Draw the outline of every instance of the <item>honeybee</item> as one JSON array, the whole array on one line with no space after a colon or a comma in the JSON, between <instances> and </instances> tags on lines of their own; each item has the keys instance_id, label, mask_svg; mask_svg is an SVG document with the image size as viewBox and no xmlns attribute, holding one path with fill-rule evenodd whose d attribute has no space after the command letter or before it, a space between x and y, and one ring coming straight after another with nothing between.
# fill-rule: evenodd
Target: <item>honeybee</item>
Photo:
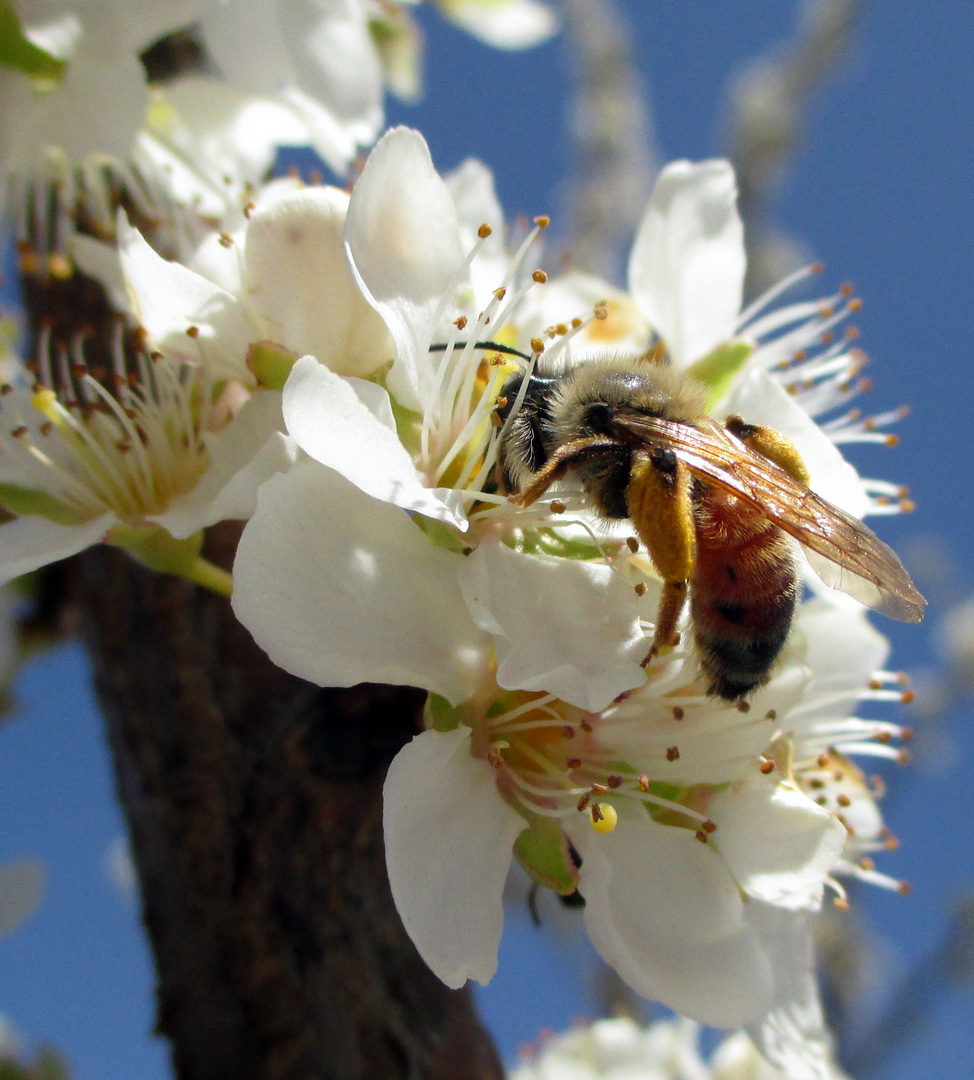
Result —
<instances>
[{"instance_id":1,"label":"honeybee","mask_svg":"<svg viewBox=\"0 0 974 1080\"><path fill-rule=\"evenodd\" d=\"M693 632L711 694L730 700L743 698L767 681L788 634L801 591L794 539L804 545L810 561L822 578L880 613L905 622L921 621L925 603L896 554L863 523L809 490L807 471L795 447L781 434L731 415L722 426L706 414L703 388L689 375L646 357L599 359L565 370L550 370L540 361L531 374L515 373L504 383L496 408L502 427L496 481L516 505L531 505L556 481L570 474L578 479L600 517L630 520L664 583L653 641L647 659L679 640L676 628L688 596Z\"/></svg>"}]
</instances>

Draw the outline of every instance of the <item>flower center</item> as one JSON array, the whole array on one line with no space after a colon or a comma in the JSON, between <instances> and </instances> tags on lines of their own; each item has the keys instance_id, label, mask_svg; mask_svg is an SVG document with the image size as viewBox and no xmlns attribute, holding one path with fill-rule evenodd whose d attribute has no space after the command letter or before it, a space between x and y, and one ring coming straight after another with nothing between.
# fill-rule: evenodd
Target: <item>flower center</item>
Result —
<instances>
[{"instance_id":1,"label":"flower center","mask_svg":"<svg viewBox=\"0 0 974 1080\"><path fill-rule=\"evenodd\" d=\"M563 819L583 812L597 831L605 833L614 829L622 800L636 803L660 823L695 829L703 841L715 827L703 811L707 791L652 779L650 775L621 760L603 735L611 735L611 721L548 695L524 691L502 692L474 728L474 750L496 770L498 786L508 800L535 815ZM666 755L669 762L676 758L671 747Z\"/></svg>"},{"instance_id":2,"label":"flower center","mask_svg":"<svg viewBox=\"0 0 974 1080\"><path fill-rule=\"evenodd\" d=\"M41 330L38 362L28 365L36 381L28 388L26 374L16 383L3 384L0 407L7 422L0 436L0 451L7 464L3 501L18 513L38 513L64 523L80 523L112 510L124 522L135 524L167 509L174 499L194 488L209 461L203 436L211 417L210 390L199 368L168 364L161 355L137 351L127 363L122 320L117 321L111 353L113 372L88 368L84 358L85 335L76 333L69 344L52 343L49 327Z\"/></svg>"}]
</instances>

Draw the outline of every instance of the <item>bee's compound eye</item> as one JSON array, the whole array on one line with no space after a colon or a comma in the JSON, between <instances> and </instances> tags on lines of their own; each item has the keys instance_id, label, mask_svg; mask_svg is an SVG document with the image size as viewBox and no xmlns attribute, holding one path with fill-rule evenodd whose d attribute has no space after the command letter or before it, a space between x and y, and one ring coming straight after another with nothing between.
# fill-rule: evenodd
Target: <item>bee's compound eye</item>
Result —
<instances>
[{"instance_id":1,"label":"bee's compound eye","mask_svg":"<svg viewBox=\"0 0 974 1080\"><path fill-rule=\"evenodd\" d=\"M587 406L585 413L585 423L595 434L610 434L613 415L613 410L611 406L603 402L596 402Z\"/></svg>"}]
</instances>

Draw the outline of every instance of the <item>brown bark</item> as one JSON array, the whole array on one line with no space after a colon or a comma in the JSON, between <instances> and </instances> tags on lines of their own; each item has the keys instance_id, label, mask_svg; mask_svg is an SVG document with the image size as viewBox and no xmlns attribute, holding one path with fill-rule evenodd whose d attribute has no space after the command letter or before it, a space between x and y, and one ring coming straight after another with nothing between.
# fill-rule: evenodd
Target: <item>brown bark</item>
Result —
<instances>
[{"instance_id":1,"label":"brown bark","mask_svg":"<svg viewBox=\"0 0 974 1080\"><path fill-rule=\"evenodd\" d=\"M399 923L386 877L381 831L381 788L388 762L416 730L422 695L409 688L364 685L348 690L320 689L287 675L272 665L234 618L227 602L173 577L147 572L121 552L98 547L84 557L84 622L142 891L143 915L157 963L158 1031L169 1039L179 1080L393 1080L497 1080L503 1072L467 993L447 990L425 967ZM233 549L237 527L223 524L210 537Z\"/></svg>"}]
</instances>

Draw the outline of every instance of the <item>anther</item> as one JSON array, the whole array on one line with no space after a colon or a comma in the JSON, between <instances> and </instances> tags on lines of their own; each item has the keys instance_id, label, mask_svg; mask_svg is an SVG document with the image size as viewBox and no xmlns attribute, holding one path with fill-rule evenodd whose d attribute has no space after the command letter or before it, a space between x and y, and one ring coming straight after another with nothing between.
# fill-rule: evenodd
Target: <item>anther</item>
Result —
<instances>
[{"instance_id":1,"label":"anther","mask_svg":"<svg viewBox=\"0 0 974 1080\"><path fill-rule=\"evenodd\" d=\"M665 755L668 762L674 762L680 758L680 753L677 746L672 746L667 748Z\"/></svg>"},{"instance_id":2,"label":"anther","mask_svg":"<svg viewBox=\"0 0 974 1080\"><path fill-rule=\"evenodd\" d=\"M637 784L641 792L648 793L650 786L649 778L644 774L640 774L637 778Z\"/></svg>"},{"instance_id":3,"label":"anther","mask_svg":"<svg viewBox=\"0 0 974 1080\"><path fill-rule=\"evenodd\" d=\"M607 777L607 784L610 789L618 789L623 783L622 775L614 774Z\"/></svg>"},{"instance_id":4,"label":"anther","mask_svg":"<svg viewBox=\"0 0 974 1080\"><path fill-rule=\"evenodd\" d=\"M576 807L579 812L581 812L585 810L591 800L591 795L588 793L584 793L581 797L578 802Z\"/></svg>"},{"instance_id":5,"label":"anther","mask_svg":"<svg viewBox=\"0 0 974 1080\"><path fill-rule=\"evenodd\" d=\"M547 275L543 270L537 269L532 274L532 279L535 283L542 284L546 283L548 279Z\"/></svg>"},{"instance_id":6,"label":"anther","mask_svg":"<svg viewBox=\"0 0 974 1080\"><path fill-rule=\"evenodd\" d=\"M851 804L851 799L846 793L842 793L837 796L837 801L838 805L844 808L848 808Z\"/></svg>"},{"instance_id":7,"label":"anther","mask_svg":"<svg viewBox=\"0 0 974 1080\"><path fill-rule=\"evenodd\" d=\"M478 237L481 239L485 239L491 235L493 231L490 225L485 222L478 227Z\"/></svg>"},{"instance_id":8,"label":"anther","mask_svg":"<svg viewBox=\"0 0 974 1080\"><path fill-rule=\"evenodd\" d=\"M591 793L597 795L604 795L609 791L608 786L600 783L593 783L591 786Z\"/></svg>"},{"instance_id":9,"label":"anther","mask_svg":"<svg viewBox=\"0 0 974 1080\"><path fill-rule=\"evenodd\" d=\"M545 215L534 218L534 222L538 228L544 230L550 225L550 216Z\"/></svg>"},{"instance_id":10,"label":"anther","mask_svg":"<svg viewBox=\"0 0 974 1080\"><path fill-rule=\"evenodd\" d=\"M775 768L775 764L773 760L762 760L760 767L761 774L768 775L773 772Z\"/></svg>"},{"instance_id":11,"label":"anther","mask_svg":"<svg viewBox=\"0 0 974 1080\"><path fill-rule=\"evenodd\" d=\"M708 834L701 829L695 833L695 838L699 841L704 844L708 844Z\"/></svg>"},{"instance_id":12,"label":"anther","mask_svg":"<svg viewBox=\"0 0 974 1080\"><path fill-rule=\"evenodd\" d=\"M639 549L639 540L635 537L631 536L627 538L626 543L630 551L635 554Z\"/></svg>"},{"instance_id":13,"label":"anther","mask_svg":"<svg viewBox=\"0 0 974 1080\"><path fill-rule=\"evenodd\" d=\"M454 324L461 330L465 329L468 321L467 316L463 315L454 320Z\"/></svg>"},{"instance_id":14,"label":"anther","mask_svg":"<svg viewBox=\"0 0 974 1080\"><path fill-rule=\"evenodd\" d=\"M562 727L562 731L564 736L569 739L573 739L575 736L575 730L573 726L567 724Z\"/></svg>"},{"instance_id":15,"label":"anther","mask_svg":"<svg viewBox=\"0 0 974 1080\"><path fill-rule=\"evenodd\" d=\"M568 508L563 501L555 499L550 504L550 509L553 514L564 514Z\"/></svg>"},{"instance_id":16,"label":"anther","mask_svg":"<svg viewBox=\"0 0 974 1080\"><path fill-rule=\"evenodd\" d=\"M542 339L538 337L533 337L530 342L531 348L534 353L540 354L544 351L545 345Z\"/></svg>"},{"instance_id":17,"label":"anther","mask_svg":"<svg viewBox=\"0 0 974 1080\"><path fill-rule=\"evenodd\" d=\"M898 882L897 891L900 895L905 896L911 894L911 887L909 883L905 881Z\"/></svg>"},{"instance_id":18,"label":"anther","mask_svg":"<svg viewBox=\"0 0 974 1080\"><path fill-rule=\"evenodd\" d=\"M613 831L618 821L618 814L614 807L609 803L593 804L591 811L591 818L593 827L599 834L606 834Z\"/></svg>"},{"instance_id":19,"label":"anther","mask_svg":"<svg viewBox=\"0 0 974 1080\"><path fill-rule=\"evenodd\" d=\"M578 758L569 758L566 763L566 767L570 769L579 769L582 765L582 759Z\"/></svg>"},{"instance_id":20,"label":"anther","mask_svg":"<svg viewBox=\"0 0 974 1080\"><path fill-rule=\"evenodd\" d=\"M672 712L674 719L678 721L684 719L685 712L683 708L678 706L672 707Z\"/></svg>"},{"instance_id":21,"label":"anther","mask_svg":"<svg viewBox=\"0 0 974 1080\"><path fill-rule=\"evenodd\" d=\"M735 701L735 707L740 713L745 714L750 711L750 703L742 698Z\"/></svg>"},{"instance_id":22,"label":"anther","mask_svg":"<svg viewBox=\"0 0 974 1080\"><path fill-rule=\"evenodd\" d=\"M223 232L219 236L219 243L225 248L230 248L233 244L233 240L229 233Z\"/></svg>"},{"instance_id":23,"label":"anther","mask_svg":"<svg viewBox=\"0 0 974 1080\"><path fill-rule=\"evenodd\" d=\"M198 327L194 325L187 328L186 332L187 336L195 340L199 337L200 331Z\"/></svg>"},{"instance_id":24,"label":"anther","mask_svg":"<svg viewBox=\"0 0 974 1080\"><path fill-rule=\"evenodd\" d=\"M648 585L644 582L638 582L634 587L634 591L637 597L641 597L645 595L648 590Z\"/></svg>"}]
</instances>

